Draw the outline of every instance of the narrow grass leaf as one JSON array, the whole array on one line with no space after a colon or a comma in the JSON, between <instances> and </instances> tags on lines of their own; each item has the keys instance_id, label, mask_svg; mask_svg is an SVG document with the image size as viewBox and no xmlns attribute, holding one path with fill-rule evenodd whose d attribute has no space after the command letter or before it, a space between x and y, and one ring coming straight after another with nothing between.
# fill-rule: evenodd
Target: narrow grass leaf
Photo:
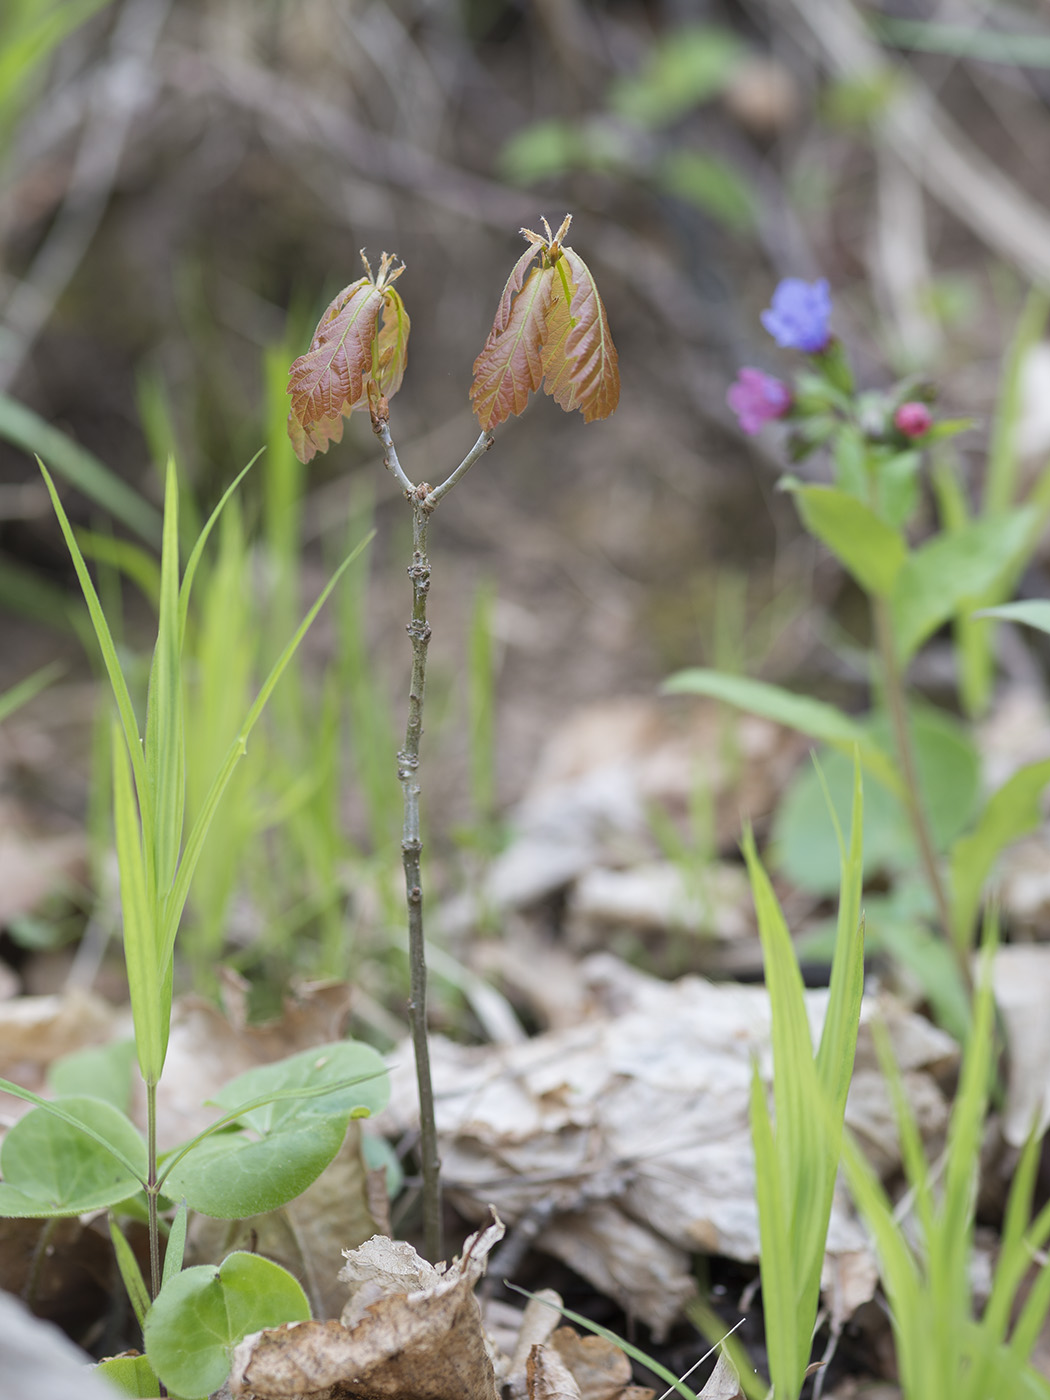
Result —
<instances>
[{"instance_id":1,"label":"narrow grass leaf","mask_svg":"<svg viewBox=\"0 0 1050 1400\"><path fill-rule=\"evenodd\" d=\"M179 643L180 653L184 642L190 596L195 577L205 545L224 508L249 470L253 467L264 449L259 450L226 489L201 531L187 561L182 580L179 599Z\"/></svg>"},{"instance_id":2,"label":"narrow grass leaf","mask_svg":"<svg viewBox=\"0 0 1050 1400\"><path fill-rule=\"evenodd\" d=\"M83 1121L65 1109L59 1101L46 1099L9 1080L0 1077L0 1090L42 1109L61 1121L77 1129L101 1147L106 1148L121 1166L145 1189L146 1184L145 1173L120 1146L111 1141L87 1121Z\"/></svg>"},{"instance_id":3,"label":"narrow grass leaf","mask_svg":"<svg viewBox=\"0 0 1050 1400\"><path fill-rule=\"evenodd\" d=\"M798 1262L794 1257L789 1236L788 1211L784 1196L790 1187L783 1177L762 1080L756 1065L752 1074L750 1098L750 1123L755 1162L755 1179L760 1237L760 1257L766 1346L774 1392L788 1400L797 1400L808 1353L800 1359L796 1301L795 1272ZM778 1119L778 1134L785 1127Z\"/></svg>"},{"instance_id":4,"label":"narrow grass leaf","mask_svg":"<svg viewBox=\"0 0 1050 1400\"><path fill-rule=\"evenodd\" d=\"M162 1276L162 1286L182 1270L184 1259L187 1236L189 1212L186 1200L182 1199L177 1208L170 1227L165 1247Z\"/></svg>"},{"instance_id":5,"label":"narrow grass leaf","mask_svg":"<svg viewBox=\"0 0 1050 1400\"><path fill-rule=\"evenodd\" d=\"M47 469L38 457L38 464L48 490L81 586L117 707L142 809L142 818L147 849L152 850L153 839L151 815L148 809L148 784L140 735L133 705L106 618L69 521Z\"/></svg>"},{"instance_id":6,"label":"narrow grass leaf","mask_svg":"<svg viewBox=\"0 0 1050 1400\"><path fill-rule=\"evenodd\" d=\"M345 571L372 539L368 535L343 562L333 575L274 665L246 717L240 731L232 743L189 834L175 880L166 900L160 949L162 966L167 967L171 959L178 927L201 851L222 797L240 759L246 751L247 741L273 690L295 654L304 636Z\"/></svg>"},{"instance_id":7,"label":"narrow grass leaf","mask_svg":"<svg viewBox=\"0 0 1050 1400\"><path fill-rule=\"evenodd\" d=\"M37 670L0 695L0 724L45 689L65 671L65 666L59 662L53 662Z\"/></svg>"},{"instance_id":8,"label":"narrow grass leaf","mask_svg":"<svg viewBox=\"0 0 1050 1400\"><path fill-rule=\"evenodd\" d=\"M117 1224L111 1212L108 1220L109 1231L118 1265L127 1293L140 1328L142 1327L149 1309L151 1300L136 1257L125 1236Z\"/></svg>"},{"instance_id":9,"label":"narrow grass leaf","mask_svg":"<svg viewBox=\"0 0 1050 1400\"><path fill-rule=\"evenodd\" d=\"M92 454L24 405L0 393L0 436L38 459L46 458L56 472L148 543L155 544L161 538L161 517L155 508L129 487Z\"/></svg>"},{"instance_id":10,"label":"narrow grass leaf","mask_svg":"<svg viewBox=\"0 0 1050 1400\"><path fill-rule=\"evenodd\" d=\"M114 733L112 745L114 825L119 870L125 959L133 1017L137 1055L142 1075L147 1084L157 1084L162 1070L167 1040L170 1005L162 1000L162 967L158 959L155 899L150 898L142 831L137 816L127 755L119 736Z\"/></svg>"},{"instance_id":11,"label":"narrow grass leaf","mask_svg":"<svg viewBox=\"0 0 1050 1400\"><path fill-rule=\"evenodd\" d=\"M154 868L158 891L167 891L173 881L181 842L185 794L182 710L182 686L179 643L178 490L174 461L170 457L167 463L158 629L149 684L145 741L145 760L153 804Z\"/></svg>"}]
</instances>

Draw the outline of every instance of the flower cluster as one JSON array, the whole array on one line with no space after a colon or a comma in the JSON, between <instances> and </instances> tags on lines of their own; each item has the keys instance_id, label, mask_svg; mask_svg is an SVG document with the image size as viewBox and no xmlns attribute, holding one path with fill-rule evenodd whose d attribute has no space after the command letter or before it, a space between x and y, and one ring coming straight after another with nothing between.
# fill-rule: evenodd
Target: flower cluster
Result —
<instances>
[{"instance_id":1,"label":"flower cluster","mask_svg":"<svg viewBox=\"0 0 1050 1400\"><path fill-rule=\"evenodd\" d=\"M811 282L787 277L776 286L769 307L761 312L760 321L781 349L794 349L812 357L815 374L807 375L797 393L784 381L753 367L742 367L726 396L744 434L755 435L769 421L790 417L798 427L795 457L828 440L835 414L842 414L852 402L862 429L873 441L887 442L924 439L934 427L928 404L916 399L903 400L902 388L894 396L862 395L854 400L852 377L842 348L830 331L832 304L827 279Z\"/></svg>"}]
</instances>

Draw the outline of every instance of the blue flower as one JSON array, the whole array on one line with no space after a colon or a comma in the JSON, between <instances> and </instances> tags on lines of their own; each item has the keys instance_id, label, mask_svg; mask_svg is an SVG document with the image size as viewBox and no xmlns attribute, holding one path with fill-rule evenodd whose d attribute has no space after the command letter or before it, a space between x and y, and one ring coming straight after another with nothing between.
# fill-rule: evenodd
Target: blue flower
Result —
<instances>
[{"instance_id":1,"label":"blue flower","mask_svg":"<svg viewBox=\"0 0 1050 1400\"><path fill-rule=\"evenodd\" d=\"M774 338L779 346L814 353L825 350L831 338L828 324L832 307L827 279L821 279L812 284L796 278L788 278L781 281L775 289L770 307L761 313L761 324Z\"/></svg>"}]
</instances>

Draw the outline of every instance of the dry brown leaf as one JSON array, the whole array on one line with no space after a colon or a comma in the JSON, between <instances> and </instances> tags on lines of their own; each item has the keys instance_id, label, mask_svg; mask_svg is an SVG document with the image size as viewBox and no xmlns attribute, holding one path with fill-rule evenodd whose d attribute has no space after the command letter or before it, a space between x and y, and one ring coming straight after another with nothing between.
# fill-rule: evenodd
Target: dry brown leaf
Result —
<instances>
[{"instance_id":1,"label":"dry brown leaf","mask_svg":"<svg viewBox=\"0 0 1050 1400\"><path fill-rule=\"evenodd\" d=\"M528 1358L526 1371L528 1400L582 1400L581 1391L572 1373L554 1348L537 1344L531 1350Z\"/></svg>"},{"instance_id":2,"label":"dry brown leaf","mask_svg":"<svg viewBox=\"0 0 1050 1400\"><path fill-rule=\"evenodd\" d=\"M431 1049L444 1176L450 1197L465 1212L478 1216L492 1204L512 1227L524 1223L537 1231L539 1247L564 1261L662 1336L694 1289L689 1254L702 1250L754 1263L759 1249L748 1104L753 1058L767 1080L771 1072L769 999L764 988L712 983L693 976L668 985L602 953L579 966L594 1012L590 1018L515 1046L463 1047L434 1036ZM924 1020L882 998L877 1013L885 1019L923 1135L935 1139L946 1122L947 1106L935 1076L958 1056L954 1042ZM847 1108L847 1121L863 1142L878 1149L881 1170L898 1165L893 1107L876 1064L868 1025L877 1007L870 997L864 1001L856 1081ZM826 1283L853 1307L873 1277L854 1257L868 1254L867 1240L844 1195L835 1196L827 1255L849 1258L849 1267L829 1271ZM392 1102L383 1119L392 1133L414 1126L416 1097L410 1052L404 1051L392 1073ZM806 1002L814 1032L820 1031L828 992L807 991Z\"/></svg>"},{"instance_id":3,"label":"dry brown leaf","mask_svg":"<svg viewBox=\"0 0 1050 1400\"><path fill-rule=\"evenodd\" d=\"M354 1289L339 1322L290 1324L249 1336L235 1349L230 1384L233 1396L252 1396L256 1400L285 1400L338 1387L340 1396L400 1400L497 1400L495 1377L473 1289L483 1273L488 1253L504 1233L498 1221L466 1240L462 1256L447 1267L429 1265L409 1245L377 1236L348 1254L340 1278Z\"/></svg>"},{"instance_id":4,"label":"dry brown leaf","mask_svg":"<svg viewBox=\"0 0 1050 1400\"><path fill-rule=\"evenodd\" d=\"M744 1394L740 1387L738 1373L727 1355L723 1351L719 1356L716 1366L699 1395L701 1400L745 1400Z\"/></svg>"},{"instance_id":5,"label":"dry brown leaf","mask_svg":"<svg viewBox=\"0 0 1050 1400\"><path fill-rule=\"evenodd\" d=\"M630 1361L622 1350L606 1338L596 1335L581 1336L572 1327L564 1326L558 1328L551 1336L548 1348L556 1351L577 1383L581 1400L620 1400L626 1390L633 1387ZM651 1395L652 1391L644 1390L644 1395Z\"/></svg>"}]
</instances>

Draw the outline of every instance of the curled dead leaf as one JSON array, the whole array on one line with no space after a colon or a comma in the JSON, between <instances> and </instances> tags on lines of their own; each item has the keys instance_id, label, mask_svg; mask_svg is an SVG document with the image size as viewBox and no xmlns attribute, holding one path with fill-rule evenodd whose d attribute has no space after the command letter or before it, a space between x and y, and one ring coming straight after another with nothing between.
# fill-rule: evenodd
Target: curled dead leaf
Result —
<instances>
[{"instance_id":1,"label":"curled dead leaf","mask_svg":"<svg viewBox=\"0 0 1050 1400\"><path fill-rule=\"evenodd\" d=\"M304 1392L325 1394L338 1385L340 1395L370 1400L388 1396L400 1400L497 1400L495 1376L473 1289L484 1272L487 1255L504 1233L499 1220L467 1239L461 1257L447 1266L434 1266L421 1259L411 1246L378 1235L347 1255L347 1263L339 1277L354 1290L339 1322L289 1324L248 1336L234 1351L230 1388L233 1396L253 1396L257 1400L291 1400Z\"/></svg>"}]
</instances>

